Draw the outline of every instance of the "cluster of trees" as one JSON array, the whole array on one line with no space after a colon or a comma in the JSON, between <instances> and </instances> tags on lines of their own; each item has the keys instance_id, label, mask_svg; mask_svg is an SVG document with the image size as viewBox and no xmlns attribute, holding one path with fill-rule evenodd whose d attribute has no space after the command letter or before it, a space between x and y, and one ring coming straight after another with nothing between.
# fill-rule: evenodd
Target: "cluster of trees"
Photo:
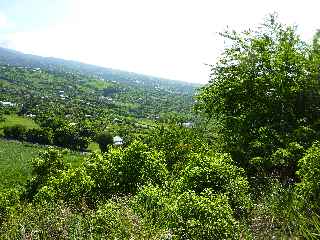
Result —
<instances>
[{"instance_id":1,"label":"cluster of trees","mask_svg":"<svg viewBox=\"0 0 320 240\"><path fill-rule=\"evenodd\" d=\"M115 118L127 117L140 118L150 117L168 112L180 112L180 114L189 115L193 101L192 97L195 87L187 84L181 83L181 91L165 90L157 85L147 88L142 84L120 84L116 82L99 78L91 75L87 76L76 73L59 72L51 72L38 69L24 67L0 66L0 98L15 103L21 108L17 110L20 114L30 114L37 115L45 113L59 115L63 117L68 116L76 121L85 118L85 116L90 116L95 119L103 119L106 121L111 121ZM173 102L177 104L170 104Z\"/></svg>"},{"instance_id":2,"label":"cluster of trees","mask_svg":"<svg viewBox=\"0 0 320 240\"><path fill-rule=\"evenodd\" d=\"M53 145L61 147L68 148L74 150L82 151L86 150L89 144L94 138L96 134L89 122L84 122L79 126L63 120L59 118L49 118L42 122L39 128L34 128L28 129L23 125L19 124L11 126L5 126L3 129L4 137L8 139L13 139L21 141L27 141L32 143L36 143L44 145Z\"/></svg>"},{"instance_id":3,"label":"cluster of trees","mask_svg":"<svg viewBox=\"0 0 320 240\"><path fill-rule=\"evenodd\" d=\"M171 229L173 235L180 238L198 239L209 238L234 238L239 237L241 229L239 220L247 215L252 203L249 192L249 184L242 168L236 167L229 154L206 152L200 144L196 150L186 151L183 157L178 158L179 152L174 160L166 159L166 153L155 147L149 146L139 141L135 141L124 149L111 147L103 156L94 154L89 157L78 168L71 168L65 165L61 155L58 150L50 149L32 161L34 176L28 185L24 196L26 200L35 203L52 203L61 201L77 208L84 206L97 210L102 202L109 201L114 196L134 196L129 201L130 208L134 209L144 223L150 227L155 225L165 229ZM173 129L169 128L163 131L180 133L182 139L190 143L193 139L189 138L180 127ZM170 136L162 140L162 144L170 140ZM179 148L180 142L173 143L175 148ZM101 236L105 236L104 230L100 230ZM96 225L93 231L100 231Z\"/></svg>"},{"instance_id":4,"label":"cluster of trees","mask_svg":"<svg viewBox=\"0 0 320 240\"><path fill-rule=\"evenodd\" d=\"M72 123L68 122L56 117L49 117L40 123L40 128L35 128L27 129L25 125L18 124L11 126L5 126L3 129L4 138L22 141L26 141L31 143L35 143L43 145L54 145L59 147L68 148L72 150L83 151L87 150L89 144L93 141L97 142L99 146L102 153L107 152L108 146L113 144L113 137L111 133L107 131L98 132L94 127L89 121L84 121L79 124Z\"/></svg>"},{"instance_id":5,"label":"cluster of trees","mask_svg":"<svg viewBox=\"0 0 320 240\"><path fill-rule=\"evenodd\" d=\"M218 63L212 68L213 76L208 86L206 86L198 96L198 108L210 118L215 120L219 123L221 135L223 139L224 149L232 154L234 160L249 171L269 175L273 173L286 175L287 179L292 178L296 179L295 174L297 163L307 148L311 146L320 134L318 126L320 114L320 92L319 69L320 63L319 40L319 34L316 35L313 44L309 45L303 42L295 32L295 28L284 26L276 21L275 16L271 16L270 20L257 32L246 32L240 35L234 32L222 34L228 39L232 41L232 45L226 50Z\"/></svg>"}]
</instances>

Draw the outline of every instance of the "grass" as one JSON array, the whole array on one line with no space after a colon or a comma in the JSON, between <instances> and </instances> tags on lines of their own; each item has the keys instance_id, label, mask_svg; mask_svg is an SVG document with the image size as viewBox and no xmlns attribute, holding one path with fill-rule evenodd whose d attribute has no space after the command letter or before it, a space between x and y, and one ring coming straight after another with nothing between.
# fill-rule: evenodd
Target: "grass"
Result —
<instances>
[{"instance_id":1,"label":"grass","mask_svg":"<svg viewBox=\"0 0 320 240\"><path fill-rule=\"evenodd\" d=\"M5 119L5 121L4 122L0 122L0 136L1 136L3 132L2 128L7 126L11 126L19 124L24 126L28 129L35 128L39 128L39 125L35 123L35 122L33 119L22 116L19 116L15 114L10 114L12 115L4 115Z\"/></svg>"},{"instance_id":2,"label":"grass","mask_svg":"<svg viewBox=\"0 0 320 240\"><path fill-rule=\"evenodd\" d=\"M88 151L92 152L96 152L101 153L98 143L94 142L91 142L88 147Z\"/></svg>"},{"instance_id":3,"label":"grass","mask_svg":"<svg viewBox=\"0 0 320 240\"><path fill-rule=\"evenodd\" d=\"M13 114L11 115L5 115L5 121L0 123L0 128L7 126L12 126L18 124L24 125L25 127L29 129L32 128L38 128L39 126L35 122L33 119L22 116L18 116L18 115Z\"/></svg>"},{"instance_id":4,"label":"grass","mask_svg":"<svg viewBox=\"0 0 320 240\"><path fill-rule=\"evenodd\" d=\"M29 164L29 160L30 160L38 155L42 148L37 146L33 146L28 144L24 144L19 142L2 140L0 138L0 188L8 188L15 187L19 185L23 185L31 176L31 169Z\"/></svg>"},{"instance_id":5,"label":"grass","mask_svg":"<svg viewBox=\"0 0 320 240\"><path fill-rule=\"evenodd\" d=\"M30 160L33 158L38 156L39 152L46 149L46 147L27 143L23 143L15 141L9 141L0 139L0 189L7 188L17 187L26 184L27 180L31 178L31 171ZM79 152L75 152L68 150L64 151L64 158L66 162L71 164L72 167L76 167L81 163L85 156Z\"/></svg>"}]
</instances>

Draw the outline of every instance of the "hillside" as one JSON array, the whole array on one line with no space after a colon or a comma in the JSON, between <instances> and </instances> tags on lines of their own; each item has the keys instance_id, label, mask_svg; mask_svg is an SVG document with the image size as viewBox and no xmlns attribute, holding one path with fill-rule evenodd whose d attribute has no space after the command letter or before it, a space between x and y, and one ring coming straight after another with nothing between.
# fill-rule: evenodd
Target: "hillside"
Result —
<instances>
[{"instance_id":1,"label":"hillside","mask_svg":"<svg viewBox=\"0 0 320 240\"><path fill-rule=\"evenodd\" d=\"M139 135L143 134L157 122L177 117L182 121L194 121L195 117L192 111L193 100L192 93L196 89L188 85L190 92L184 91L184 85L175 85L175 90L164 89L157 86L149 87L102 79L94 75L88 75L75 72L67 72L48 70L39 67L13 66L7 64L0 66L0 115L7 114L6 119L15 119L15 115L34 119L42 127L29 130L27 125L25 132L19 137L14 134L8 134L4 129L5 125L15 127L13 122L6 123L0 133L11 139L25 140L36 143L51 144L76 150L86 150L97 134L106 130L115 135L120 135L128 143ZM182 86L181 91L177 87ZM48 127L50 131L46 132Z\"/></svg>"},{"instance_id":2,"label":"hillside","mask_svg":"<svg viewBox=\"0 0 320 240\"><path fill-rule=\"evenodd\" d=\"M57 58L35 56L37 55L26 54L13 50L0 47L0 64L5 65L19 66L31 68L39 68L50 71L57 72L71 72L89 75L93 75L99 78L117 82L118 83L123 83L140 88L154 88L171 91L178 93L182 93L193 94L195 88L201 85L178 81L176 81L167 79L129 72L87 64L75 61L65 60Z\"/></svg>"},{"instance_id":3,"label":"hillside","mask_svg":"<svg viewBox=\"0 0 320 240\"><path fill-rule=\"evenodd\" d=\"M80 69L80 63L65 62L61 65L33 56L7 51L10 56L0 67L0 136L0 187L0 239L149 239L176 240L195 239L320 239L320 86L319 77L320 55L320 31L311 43L304 42L297 33L295 27L281 24L273 15L255 30L225 32L224 39L229 42L219 60L211 69L210 82L197 91L194 102L191 93L196 89L182 83L157 80L139 75L122 72L123 76L117 72L117 81L105 78L96 71L86 69L98 67L85 65Z\"/></svg>"}]
</instances>

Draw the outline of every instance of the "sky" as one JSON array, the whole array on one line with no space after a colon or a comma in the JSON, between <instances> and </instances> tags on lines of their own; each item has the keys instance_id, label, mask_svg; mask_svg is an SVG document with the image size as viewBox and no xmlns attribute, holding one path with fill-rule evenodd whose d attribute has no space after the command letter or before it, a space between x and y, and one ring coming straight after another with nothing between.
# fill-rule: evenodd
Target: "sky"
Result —
<instances>
[{"instance_id":1,"label":"sky","mask_svg":"<svg viewBox=\"0 0 320 240\"><path fill-rule=\"evenodd\" d=\"M320 21L319 14L320 0L270 0L266 1L252 0L117 0L0 0L0 46L36 55L57 57L124 70L178 80L200 83L206 83L209 79L210 70L208 64L213 65L224 47L224 42L218 33L228 28L239 31L259 25L268 14L277 12L282 23L298 25L298 33L306 40L310 39L316 30L320 28Z\"/></svg>"}]
</instances>

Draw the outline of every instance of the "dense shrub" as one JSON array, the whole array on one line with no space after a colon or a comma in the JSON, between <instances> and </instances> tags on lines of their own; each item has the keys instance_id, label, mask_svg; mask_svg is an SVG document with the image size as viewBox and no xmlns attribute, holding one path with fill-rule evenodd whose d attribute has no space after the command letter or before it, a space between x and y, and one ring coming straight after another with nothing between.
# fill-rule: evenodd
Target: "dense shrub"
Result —
<instances>
[{"instance_id":1,"label":"dense shrub","mask_svg":"<svg viewBox=\"0 0 320 240\"><path fill-rule=\"evenodd\" d=\"M51 176L48 180L45 185L40 188L34 198L35 202L47 202L59 200L63 200L73 205L75 205L79 208L84 207L92 203L91 189L95 183L90 176L88 176L83 168L80 167L75 169L69 169L65 171L62 171L58 174Z\"/></svg>"},{"instance_id":2,"label":"dense shrub","mask_svg":"<svg viewBox=\"0 0 320 240\"><path fill-rule=\"evenodd\" d=\"M96 153L92 154L84 163L77 168L73 169L67 169L63 161L61 154L56 150L51 149L32 161L34 176L29 184L28 193L29 199L33 199L35 194L38 201L46 200L47 201L60 199L77 204L83 201L94 204L98 200L109 198L115 194L124 194L135 193L139 187L149 183L156 184L160 184L164 183L167 177L168 173L165 165L165 161L162 154L156 151L149 151L147 146L139 142L135 142L125 149L111 148L109 152L103 156Z\"/></svg>"},{"instance_id":3,"label":"dense shrub","mask_svg":"<svg viewBox=\"0 0 320 240\"><path fill-rule=\"evenodd\" d=\"M92 228L91 232L96 238L103 239L161 239L160 234L153 230L153 234L151 235L147 234L146 228L141 224L139 219L129 207L127 198L121 199L117 199L109 200L97 208L97 211L92 214L90 220Z\"/></svg>"},{"instance_id":4,"label":"dense shrub","mask_svg":"<svg viewBox=\"0 0 320 240\"><path fill-rule=\"evenodd\" d=\"M245 173L243 169L235 166L234 163L229 154L211 154L207 153L205 154L191 154L189 161L185 169L182 171L181 176L178 180L176 185L179 192L190 191L195 191L195 193L199 194L209 189L214 193L219 194L225 194L229 198L231 206L235 210L237 214L242 214L248 212L251 203L249 189L249 184L245 176Z\"/></svg>"},{"instance_id":5,"label":"dense shrub","mask_svg":"<svg viewBox=\"0 0 320 240\"><path fill-rule=\"evenodd\" d=\"M33 143L37 143L45 145L49 145L52 144L52 140L53 136L52 130L48 128L42 128L38 129L29 129L26 134L26 140L29 142Z\"/></svg>"},{"instance_id":6,"label":"dense shrub","mask_svg":"<svg viewBox=\"0 0 320 240\"><path fill-rule=\"evenodd\" d=\"M172 213L173 219L170 225L173 229L174 233L178 235L182 239L239 239L239 225L233 216L233 212L228 202L228 198L223 195L216 195L208 190L199 195L192 191L188 191L178 196L175 202L175 207Z\"/></svg>"},{"instance_id":7,"label":"dense shrub","mask_svg":"<svg viewBox=\"0 0 320 240\"><path fill-rule=\"evenodd\" d=\"M53 139L53 144L57 146L63 147L75 150L79 150L83 151L83 150L87 149L88 146L90 142L90 139L86 137L80 136L78 132L77 132L75 128L69 126L64 126L54 130Z\"/></svg>"},{"instance_id":8,"label":"dense shrub","mask_svg":"<svg viewBox=\"0 0 320 240\"><path fill-rule=\"evenodd\" d=\"M228 198L222 194L214 194L211 190L206 190L199 194L198 194L193 191L187 191L180 194L166 194L164 190L158 187L147 186L137 193L134 203L135 208L138 214L144 217L145 221L152 225L159 225L168 230L170 235L175 239L239 239L239 223L234 219L232 209L228 202Z\"/></svg>"},{"instance_id":9,"label":"dense shrub","mask_svg":"<svg viewBox=\"0 0 320 240\"><path fill-rule=\"evenodd\" d=\"M19 189L11 188L13 189L1 189L0 192L0 227L2 223L7 220L11 213L11 210L15 208L15 204L16 205L19 203L21 191L20 193Z\"/></svg>"},{"instance_id":10,"label":"dense shrub","mask_svg":"<svg viewBox=\"0 0 320 240\"><path fill-rule=\"evenodd\" d=\"M152 239L156 240L161 239L162 232L153 230L155 228L146 228L127 205L127 199L118 199L116 200L110 200L100 205L96 210L84 209L80 212L61 201L29 204L24 205L18 208L14 213L8 216L8 220L0 224L0 239L91 239L144 239L148 240Z\"/></svg>"},{"instance_id":11,"label":"dense shrub","mask_svg":"<svg viewBox=\"0 0 320 240\"><path fill-rule=\"evenodd\" d=\"M96 141L99 145L101 152L103 153L107 151L107 148L108 146L113 144L113 139L112 135L108 132L104 131L105 132L99 133L96 137Z\"/></svg>"},{"instance_id":12,"label":"dense shrub","mask_svg":"<svg viewBox=\"0 0 320 240\"><path fill-rule=\"evenodd\" d=\"M228 42L228 46L212 69L211 80L199 93L197 99L197 109L208 117L219 122L221 135L223 136L224 150L231 153L234 160L238 163L251 175L259 175L261 168L265 174L271 175L275 173L275 169L279 172L287 172L291 174L290 178L295 178L290 162L296 163L297 159L285 150L290 142L296 142L304 147L308 147L319 133L316 129L316 124L320 115L320 111L318 107L320 103L319 63L320 59L319 42L319 33L312 44L303 43L294 26L287 26L278 22L276 15L271 15L257 31L249 30L239 33L235 31L228 31L221 34ZM284 157L283 164L277 166L280 154ZM260 168L257 172L253 163L258 162Z\"/></svg>"},{"instance_id":13,"label":"dense shrub","mask_svg":"<svg viewBox=\"0 0 320 240\"><path fill-rule=\"evenodd\" d=\"M189 128L184 127L179 123L174 122L167 125L163 124L152 130L145 140L148 145L162 151L165 155L166 162L169 170L173 170L176 172L181 170L186 162L187 156L192 150L198 150L203 143L205 139L200 139L197 135L197 130Z\"/></svg>"},{"instance_id":14,"label":"dense shrub","mask_svg":"<svg viewBox=\"0 0 320 240\"><path fill-rule=\"evenodd\" d=\"M42 152L39 157L31 160L33 178L29 182L27 188L26 197L31 200L33 197L42 186L46 185L50 177L54 176L58 174L67 169L67 167L63 160L61 153L57 150L51 147L46 151Z\"/></svg>"},{"instance_id":15,"label":"dense shrub","mask_svg":"<svg viewBox=\"0 0 320 240\"><path fill-rule=\"evenodd\" d=\"M138 187L147 184L147 183L160 184L164 182L168 173L165 164L165 159L161 153L154 150L150 150L147 145L146 145L136 141L124 149L111 148L103 157L96 155L92 155L92 157L88 159L84 166L89 175L98 183L96 191L100 194L125 193L134 193Z\"/></svg>"},{"instance_id":16,"label":"dense shrub","mask_svg":"<svg viewBox=\"0 0 320 240\"><path fill-rule=\"evenodd\" d=\"M315 210L320 214L320 142L315 142L307 151L304 157L299 160L298 165L298 170L297 174L301 179L301 183L297 183L297 191L305 203L306 207L311 208Z\"/></svg>"},{"instance_id":17,"label":"dense shrub","mask_svg":"<svg viewBox=\"0 0 320 240\"><path fill-rule=\"evenodd\" d=\"M6 126L3 128L4 136L9 139L13 139L22 141L25 140L26 136L26 127L24 125L16 124L17 125L10 126Z\"/></svg>"}]
</instances>

